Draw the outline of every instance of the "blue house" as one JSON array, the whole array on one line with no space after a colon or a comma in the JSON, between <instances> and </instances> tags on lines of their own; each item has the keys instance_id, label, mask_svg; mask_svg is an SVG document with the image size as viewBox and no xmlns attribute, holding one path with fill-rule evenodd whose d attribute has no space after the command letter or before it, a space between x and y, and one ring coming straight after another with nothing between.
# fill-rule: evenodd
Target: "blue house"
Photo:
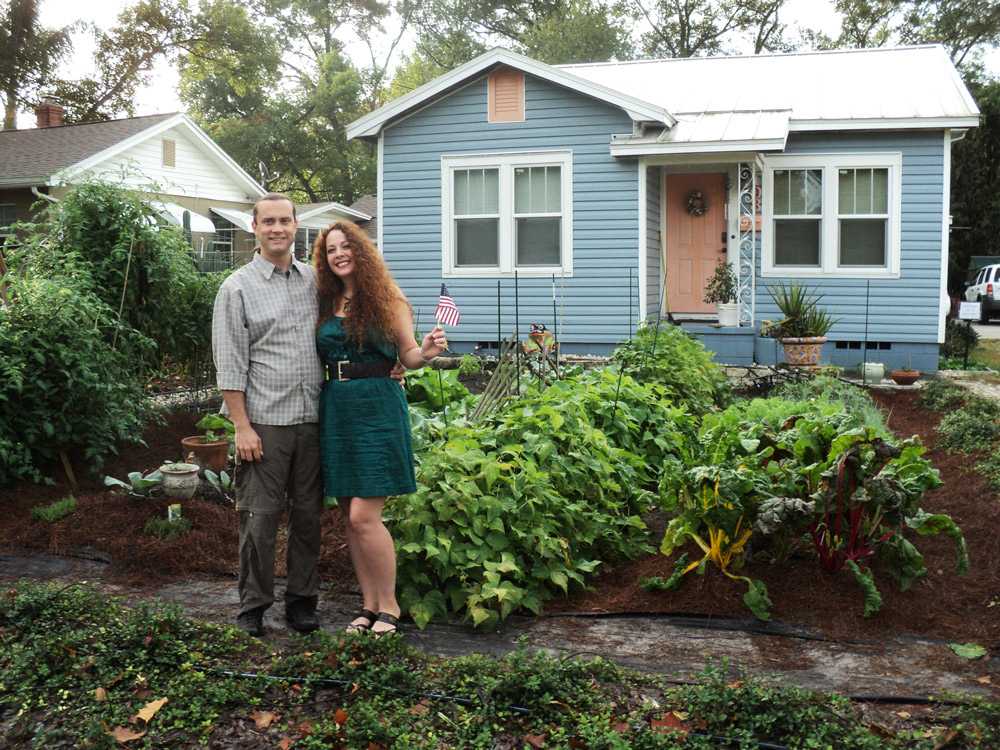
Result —
<instances>
[{"instance_id":1,"label":"blue house","mask_svg":"<svg viewBox=\"0 0 1000 750\"><path fill-rule=\"evenodd\" d=\"M379 248L416 310L418 328L429 330L442 281L461 310L461 324L448 332L452 349L492 348L516 329L524 339L530 324L543 323L557 334L563 353L604 354L631 335L639 321L662 316L689 326L722 363L771 364L784 360L775 340L759 337L761 321L780 317L767 291L778 282L800 281L823 294L822 304L839 320L828 335L821 360L850 368L865 360L935 372L946 319L951 144L979 122L979 111L942 46L549 66L500 48L492 50L350 124L347 135L378 144ZM732 264L739 281L738 325L719 326L715 306L704 303L704 285L720 258Z\"/></svg>"}]
</instances>

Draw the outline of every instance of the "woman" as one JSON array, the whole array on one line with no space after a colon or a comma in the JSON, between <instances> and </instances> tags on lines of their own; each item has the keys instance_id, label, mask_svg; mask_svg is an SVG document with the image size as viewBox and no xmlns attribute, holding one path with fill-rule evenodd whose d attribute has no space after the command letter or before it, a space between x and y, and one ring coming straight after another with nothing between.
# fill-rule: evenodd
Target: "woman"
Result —
<instances>
[{"instance_id":1,"label":"woman","mask_svg":"<svg viewBox=\"0 0 1000 750\"><path fill-rule=\"evenodd\" d=\"M363 596L363 607L348 628L348 632L396 633L400 609L395 597L396 564L393 541L381 518L387 496L412 492L416 489L409 417L404 391L389 375L397 360L410 370L422 367L446 348L445 331L438 325L417 345L410 305L392 278L375 246L361 229L349 222L337 221L321 233L314 246L313 261L317 276L319 311L316 341L328 373L320 398L320 445L326 496L336 497L343 511L350 554Z\"/></svg>"}]
</instances>

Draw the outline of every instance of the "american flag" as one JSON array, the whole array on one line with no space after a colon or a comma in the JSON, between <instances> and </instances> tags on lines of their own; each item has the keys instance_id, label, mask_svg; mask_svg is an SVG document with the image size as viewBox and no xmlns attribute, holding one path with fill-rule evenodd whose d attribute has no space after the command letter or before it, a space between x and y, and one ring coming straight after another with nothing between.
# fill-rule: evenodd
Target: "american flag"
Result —
<instances>
[{"instance_id":1,"label":"american flag","mask_svg":"<svg viewBox=\"0 0 1000 750\"><path fill-rule=\"evenodd\" d=\"M460 319L459 311L449 293L445 284L442 284L441 289L438 306L435 312L435 317L439 323L454 326L458 324Z\"/></svg>"}]
</instances>

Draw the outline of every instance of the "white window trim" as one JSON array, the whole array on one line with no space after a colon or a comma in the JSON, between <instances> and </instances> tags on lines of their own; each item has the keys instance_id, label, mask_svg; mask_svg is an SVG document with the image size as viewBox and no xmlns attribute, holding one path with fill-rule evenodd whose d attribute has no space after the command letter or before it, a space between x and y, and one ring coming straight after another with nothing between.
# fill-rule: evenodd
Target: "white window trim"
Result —
<instances>
[{"instance_id":1,"label":"white window trim","mask_svg":"<svg viewBox=\"0 0 1000 750\"><path fill-rule=\"evenodd\" d=\"M557 274L572 277L573 261L573 177L571 151L545 151L505 153L449 155L441 156L442 212L442 270L444 278L513 278L516 269L518 277L545 277ZM562 205L561 248L561 265L515 267L515 229L513 191L513 167L559 166L561 170L561 201ZM500 212L498 246L498 266L456 268L452 209L453 171L461 169L492 169L499 169Z\"/></svg>"},{"instance_id":2,"label":"white window trim","mask_svg":"<svg viewBox=\"0 0 1000 750\"><path fill-rule=\"evenodd\" d=\"M769 156L764 161L762 194L761 271L763 277L842 278L898 278L900 271L901 201L901 183L902 161L900 152L888 153L829 153ZM888 172L888 213L885 267L839 266L839 243L838 172L839 168L886 168ZM823 171L820 266L774 266L773 197L774 171L786 169L814 169Z\"/></svg>"}]
</instances>

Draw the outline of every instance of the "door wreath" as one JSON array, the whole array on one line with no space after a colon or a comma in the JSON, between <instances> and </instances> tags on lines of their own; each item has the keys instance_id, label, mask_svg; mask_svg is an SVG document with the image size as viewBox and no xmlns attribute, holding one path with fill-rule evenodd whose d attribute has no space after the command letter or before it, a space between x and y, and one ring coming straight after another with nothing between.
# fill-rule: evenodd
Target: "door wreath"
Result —
<instances>
[{"instance_id":1,"label":"door wreath","mask_svg":"<svg viewBox=\"0 0 1000 750\"><path fill-rule=\"evenodd\" d=\"M701 216L705 214L709 207L709 203L703 192L698 189L689 193L685 200L685 208L688 213L694 216Z\"/></svg>"}]
</instances>

